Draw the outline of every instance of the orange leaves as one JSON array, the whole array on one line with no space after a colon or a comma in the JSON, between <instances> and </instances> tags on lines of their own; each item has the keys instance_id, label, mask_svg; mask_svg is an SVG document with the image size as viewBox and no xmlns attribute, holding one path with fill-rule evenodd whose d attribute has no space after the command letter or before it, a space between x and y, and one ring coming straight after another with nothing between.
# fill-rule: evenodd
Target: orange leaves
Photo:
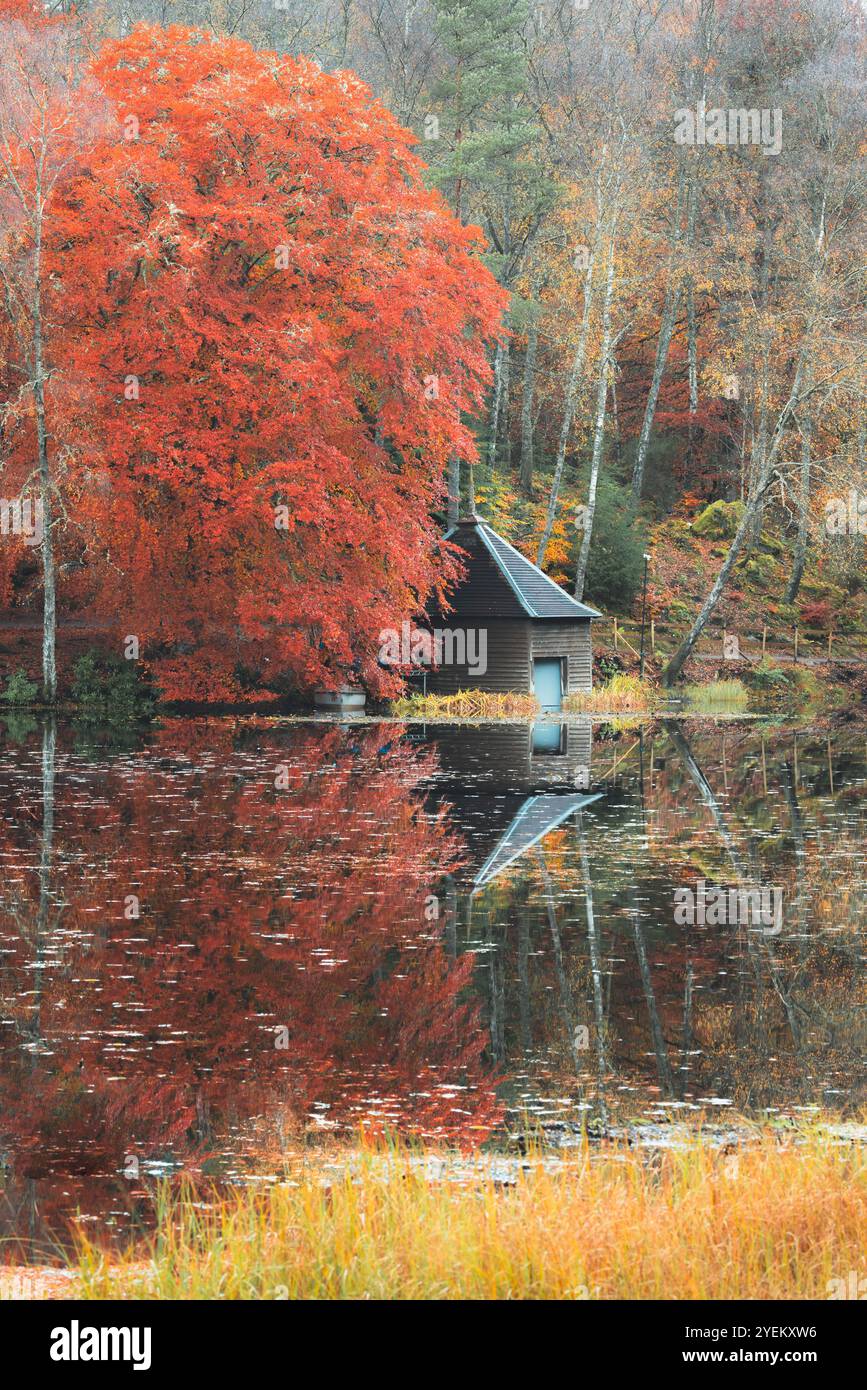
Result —
<instances>
[{"instance_id":1,"label":"orange leaves","mask_svg":"<svg viewBox=\"0 0 867 1390\"><path fill-rule=\"evenodd\" d=\"M51 297L54 434L70 445L70 475L85 462L79 443L83 418L88 424L87 464L107 471L111 489L88 510L87 572L92 607L149 639L143 651L172 693L225 698L261 690L287 671L300 687L359 674L375 691L391 688L377 661L379 631L415 611L450 570L434 553L443 471L451 453L472 456L474 443L464 417L479 411L488 375L486 344L498 330L501 293L475 256L477 234L455 222L439 195L426 189L410 137L352 75L329 76L307 61L258 54L246 44L186 31L142 28L100 52L92 70L115 114L57 192L46 250ZM62 380L80 382L86 417L62 393Z\"/></svg>"}]
</instances>

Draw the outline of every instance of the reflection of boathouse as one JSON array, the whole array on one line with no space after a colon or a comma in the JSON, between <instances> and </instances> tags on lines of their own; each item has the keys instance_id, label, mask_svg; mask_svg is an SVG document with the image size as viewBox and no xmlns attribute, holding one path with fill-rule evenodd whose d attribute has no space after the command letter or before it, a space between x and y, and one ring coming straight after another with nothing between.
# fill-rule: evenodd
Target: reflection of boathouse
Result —
<instances>
[{"instance_id":1,"label":"reflection of boathouse","mask_svg":"<svg viewBox=\"0 0 867 1390\"><path fill-rule=\"evenodd\" d=\"M528 797L519 807L508 826L473 877L472 884L473 892L484 888L536 846L549 834L577 812L598 799L601 795L544 793Z\"/></svg>"},{"instance_id":2,"label":"reflection of boathouse","mask_svg":"<svg viewBox=\"0 0 867 1390\"><path fill-rule=\"evenodd\" d=\"M473 725L438 725L430 737L437 751L444 781L480 791L506 790L527 793L556 787L563 790L586 791L590 790L592 730L589 719L578 721L539 720L534 723L513 723Z\"/></svg>"},{"instance_id":3,"label":"reflection of boathouse","mask_svg":"<svg viewBox=\"0 0 867 1390\"><path fill-rule=\"evenodd\" d=\"M451 822L465 835L473 857L455 877L463 891L478 892L540 843L548 834L598 797L591 794L591 722L540 721L533 724L437 725L434 730L414 733L435 747L440 770L431 792L449 802Z\"/></svg>"}]
</instances>

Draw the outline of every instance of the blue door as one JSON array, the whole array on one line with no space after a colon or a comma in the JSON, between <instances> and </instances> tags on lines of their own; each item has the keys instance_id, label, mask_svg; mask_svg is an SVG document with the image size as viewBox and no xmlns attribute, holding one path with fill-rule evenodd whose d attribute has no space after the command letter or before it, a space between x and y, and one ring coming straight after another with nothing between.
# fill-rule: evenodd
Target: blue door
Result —
<instances>
[{"instance_id":1,"label":"blue door","mask_svg":"<svg viewBox=\"0 0 867 1390\"><path fill-rule=\"evenodd\" d=\"M534 660L533 666L534 676L534 693L543 711L560 711L562 702L562 663L560 659Z\"/></svg>"}]
</instances>

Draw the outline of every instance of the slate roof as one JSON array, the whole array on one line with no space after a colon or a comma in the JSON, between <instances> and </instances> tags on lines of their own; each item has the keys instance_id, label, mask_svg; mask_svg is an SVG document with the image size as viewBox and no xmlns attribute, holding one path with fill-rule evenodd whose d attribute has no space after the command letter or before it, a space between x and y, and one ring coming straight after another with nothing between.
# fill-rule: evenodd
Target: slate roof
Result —
<instances>
[{"instance_id":1,"label":"slate roof","mask_svg":"<svg viewBox=\"0 0 867 1390\"><path fill-rule=\"evenodd\" d=\"M545 619L593 619L601 616L597 610L576 600L480 518L472 517L461 521L444 536L468 552L467 576L450 600L457 612L485 616L517 617L522 616Z\"/></svg>"}]
</instances>

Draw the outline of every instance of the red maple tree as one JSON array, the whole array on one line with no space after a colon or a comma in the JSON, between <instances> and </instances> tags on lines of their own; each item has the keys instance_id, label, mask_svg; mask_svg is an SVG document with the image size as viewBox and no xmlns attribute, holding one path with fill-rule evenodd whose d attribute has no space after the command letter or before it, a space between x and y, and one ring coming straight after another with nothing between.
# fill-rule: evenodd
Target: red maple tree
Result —
<instances>
[{"instance_id":1,"label":"red maple tree","mask_svg":"<svg viewBox=\"0 0 867 1390\"><path fill-rule=\"evenodd\" d=\"M455 557L438 544L434 519L449 455L473 456L475 444L464 417L478 412L488 377L487 346L498 330L502 294L477 257L479 233L459 226L439 195L427 189L411 137L351 73L324 74L313 62L257 52L245 43L181 29L142 28L99 52L91 72L104 104L90 119L91 140L53 187L43 249L47 369L46 402L53 449L63 451L62 488L68 525L58 529L63 597L125 634L134 634L166 695L179 698L244 698L288 680L299 689L348 677L388 694L398 679L377 666L380 631L419 611L455 573ZM31 422L23 417L9 439L9 457L23 478L32 453Z\"/></svg>"}]
</instances>

